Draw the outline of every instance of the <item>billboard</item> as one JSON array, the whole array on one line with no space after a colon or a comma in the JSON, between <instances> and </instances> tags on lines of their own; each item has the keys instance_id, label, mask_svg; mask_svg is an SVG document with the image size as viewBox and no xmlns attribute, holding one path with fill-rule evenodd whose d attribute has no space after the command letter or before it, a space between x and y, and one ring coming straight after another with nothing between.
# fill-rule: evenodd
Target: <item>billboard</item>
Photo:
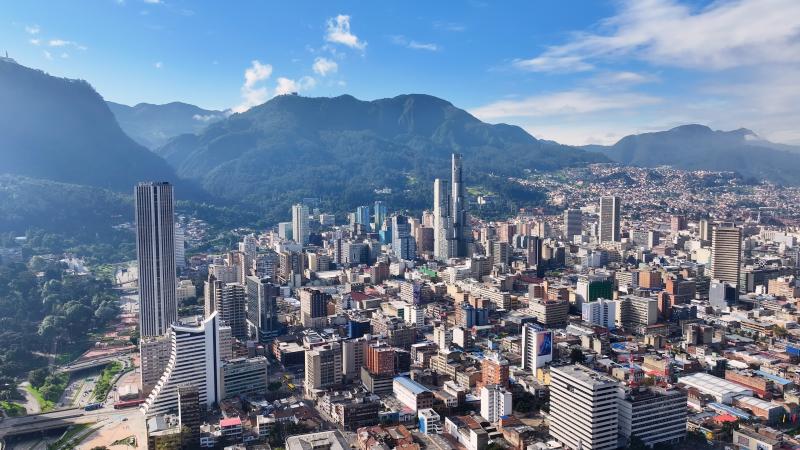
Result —
<instances>
[{"instance_id":1,"label":"billboard","mask_svg":"<svg viewBox=\"0 0 800 450\"><path fill-rule=\"evenodd\" d=\"M552 331L543 331L536 334L536 342L537 356L551 356L553 348L552 347Z\"/></svg>"}]
</instances>

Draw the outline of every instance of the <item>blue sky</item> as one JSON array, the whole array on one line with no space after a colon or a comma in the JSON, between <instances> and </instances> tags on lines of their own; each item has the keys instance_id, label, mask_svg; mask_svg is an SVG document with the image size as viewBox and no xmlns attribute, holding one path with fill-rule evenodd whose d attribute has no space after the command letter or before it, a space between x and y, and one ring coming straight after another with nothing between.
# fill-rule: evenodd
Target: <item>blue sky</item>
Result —
<instances>
[{"instance_id":1,"label":"blue sky","mask_svg":"<svg viewBox=\"0 0 800 450\"><path fill-rule=\"evenodd\" d=\"M439 96L487 121L518 124L537 137L571 144L612 143L626 134L663 129L693 121L721 129L748 128L775 142L800 143L800 0L680 1L676 0L490 1L270 2L262 1L200 2L177 0L124 0L48 1L28 0L3 6L0 47L21 63L56 75L86 79L107 99L123 103L183 101L207 108L244 110L283 92L296 91L308 96L331 96L347 93L366 100L415 92Z\"/></svg>"}]
</instances>

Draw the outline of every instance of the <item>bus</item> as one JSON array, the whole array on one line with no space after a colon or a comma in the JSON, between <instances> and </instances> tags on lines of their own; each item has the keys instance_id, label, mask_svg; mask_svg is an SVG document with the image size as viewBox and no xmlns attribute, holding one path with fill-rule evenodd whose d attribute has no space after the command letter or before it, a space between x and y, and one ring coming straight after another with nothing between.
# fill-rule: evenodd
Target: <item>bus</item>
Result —
<instances>
[{"instance_id":1,"label":"bus","mask_svg":"<svg viewBox=\"0 0 800 450\"><path fill-rule=\"evenodd\" d=\"M136 400L120 401L119 401L114 404L114 408L117 409L121 409L138 406L145 402L145 399L134 399Z\"/></svg>"},{"instance_id":2,"label":"bus","mask_svg":"<svg viewBox=\"0 0 800 450\"><path fill-rule=\"evenodd\" d=\"M91 411L95 410L100 409L103 407L103 403L99 402L95 403L87 404L84 408L85 411Z\"/></svg>"}]
</instances>

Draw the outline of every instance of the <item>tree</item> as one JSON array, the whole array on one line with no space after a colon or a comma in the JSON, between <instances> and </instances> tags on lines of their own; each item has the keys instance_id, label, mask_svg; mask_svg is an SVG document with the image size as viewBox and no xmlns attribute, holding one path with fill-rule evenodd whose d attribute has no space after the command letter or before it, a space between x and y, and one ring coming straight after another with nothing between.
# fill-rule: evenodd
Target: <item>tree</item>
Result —
<instances>
[{"instance_id":1,"label":"tree","mask_svg":"<svg viewBox=\"0 0 800 450\"><path fill-rule=\"evenodd\" d=\"M45 368L40 368L32 370L29 374L28 380L33 387L38 388L44 385L45 382L48 375L48 370Z\"/></svg>"},{"instance_id":2,"label":"tree","mask_svg":"<svg viewBox=\"0 0 800 450\"><path fill-rule=\"evenodd\" d=\"M571 350L570 355L570 359L571 363L575 364L576 363L583 363L586 361L586 357L581 349L576 347Z\"/></svg>"}]
</instances>

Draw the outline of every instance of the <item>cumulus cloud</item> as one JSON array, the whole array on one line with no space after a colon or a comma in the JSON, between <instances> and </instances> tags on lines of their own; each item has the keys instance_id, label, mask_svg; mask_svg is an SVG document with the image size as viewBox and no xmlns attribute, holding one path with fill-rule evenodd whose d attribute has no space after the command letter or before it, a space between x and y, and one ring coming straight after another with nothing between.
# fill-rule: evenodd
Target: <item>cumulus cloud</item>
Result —
<instances>
[{"instance_id":1,"label":"cumulus cloud","mask_svg":"<svg viewBox=\"0 0 800 450\"><path fill-rule=\"evenodd\" d=\"M696 9L673 0L624 0L617 14L601 22L596 32L579 32L566 44L550 47L534 58L514 60L513 65L521 69L540 72L581 71L593 68L595 62L630 56L660 65L711 70L719 70L735 67L800 61L800 2L793 0L766 0L714 1L705 8Z\"/></svg>"},{"instance_id":2,"label":"cumulus cloud","mask_svg":"<svg viewBox=\"0 0 800 450\"><path fill-rule=\"evenodd\" d=\"M316 86L316 80L313 78L308 76L304 76L299 79L295 80L283 77L279 77L277 80L277 84L275 88L275 95L281 95L300 92L312 89Z\"/></svg>"},{"instance_id":3,"label":"cumulus cloud","mask_svg":"<svg viewBox=\"0 0 800 450\"><path fill-rule=\"evenodd\" d=\"M364 51L368 42L359 39L356 35L351 32L350 23L350 16L341 14L333 18L328 18L325 40L329 42L344 45L348 47Z\"/></svg>"},{"instance_id":4,"label":"cumulus cloud","mask_svg":"<svg viewBox=\"0 0 800 450\"><path fill-rule=\"evenodd\" d=\"M245 70L244 77L245 81L241 89L242 102L232 109L235 112L243 112L268 100L268 89L262 83L271 76L273 69L272 65L264 64L257 60L253 60L250 67Z\"/></svg>"},{"instance_id":5,"label":"cumulus cloud","mask_svg":"<svg viewBox=\"0 0 800 450\"><path fill-rule=\"evenodd\" d=\"M30 43L37 46L41 44L41 40L39 39L33 38L35 39L30 39L29 42Z\"/></svg>"},{"instance_id":6,"label":"cumulus cloud","mask_svg":"<svg viewBox=\"0 0 800 450\"><path fill-rule=\"evenodd\" d=\"M48 41L48 45L52 47L62 47L66 46L71 45L74 43L72 42L67 40L57 39L52 39Z\"/></svg>"},{"instance_id":7,"label":"cumulus cloud","mask_svg":"<svg viewBox=\"0 0 800 450\"><path fill-rule=\"evenodd\" d=\"M220 119L223 115L215 114L206 114L202 115L200 114L196 114L192 116L192 119L197 121L206 123L209 122Z\"/></svg>"},{"instance_id":8,"label":"cumulus cloud","mask_svg":"<svg viewBox=\"0 0 800 450\"><path fill-rule=\"evenodd\" d=\"M321 57L317 57L314 61L312 68L315 73L319 75L324 77L330 74L336 73L338 70L338 64L334 61L327 58Z\"/></svg>"}]
</instances>

